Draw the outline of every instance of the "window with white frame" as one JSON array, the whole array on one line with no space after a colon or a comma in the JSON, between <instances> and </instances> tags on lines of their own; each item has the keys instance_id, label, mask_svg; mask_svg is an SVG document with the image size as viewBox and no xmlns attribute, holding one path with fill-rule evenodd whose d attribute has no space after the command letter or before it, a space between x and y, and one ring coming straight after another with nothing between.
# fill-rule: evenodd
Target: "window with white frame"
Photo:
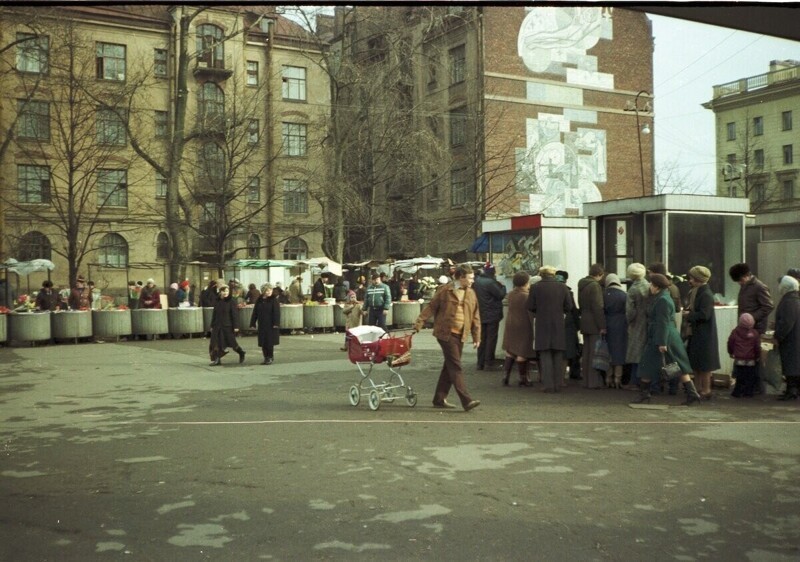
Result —
<instances>
[{"instance_id":1,"label":"window with white frame","mask_svg":"<svg viewBox=\"0 0 800 562\"><path fill-rule=\"evenodd\" d=\"M123 45L99 42L96 45L96 77L101 80L122 81L126 80L126 47Z\"/></svg>"},{"instance_id":2,"label":"window with white frame","mask_svg":"<svg viewBox=\"0 0 800 562\"><path fill-rule=\"evenodd\" d=\"M305 124L291 123L282 123L282 129L283 151L285 156L306 156L307 127Z\"/></svg>"},{"instance_id":3,"label":"window with white frame","mask_svg":"<svg viewBox=\"0 0 800 562\"><path fill-rule=\"evenodd\" d=\"M124 238L117 234L113 233L108 233L99 241L97 256L99 264L104 267L126 267L128 263L128 245Z\"/></svg>"},{"instance_id":4,"label":"window with white frame","mask_svg":"<svg viewBox=\"0 0 800 562\"><path fill-rule=\"evenodd\" d=\"M308 245L302 238L296 237L291 237L286 243L284 247L283 256L284 259L293 260L304 260L308 258Z\"/></svg>"},{"instance_id":5,"label":"window with white frame","mask_svg":"<svg viewBox=\"0 0 800 562\"><path fill-rule=\"evenodd\" d=\"M307 184L305 181L296 179L283 179L284 206L284 213L289 214L308 214L308 197Z\"/></svg>"},{"instance_id":6,"label":"window with white frame","mask_svg":"<svg viewBox=\"0 0 800 562\"><path fill-rule=\"evenodd\" d=\"M127 139L125 125L120 116L116 111L108 109L99 109L96 113L96 137L98 144L120 146L125 146Z\"/></svg>"},{"instance_id":7,"label":"window with white frame","mask_svg":"<svg viewBox=\"0 0 800 562\"><path fill-rule=\"evenodd\" d=\"M464 82L466 71L466 56L465 45L461 45L449 50L450 74L450 84L452 85Z\"/></svg>"},{"instance_id":8,"label":"window with white frame","mask_svg":"<svg viewBox=\"0 0 800 562\"><path fill-rule=\"evenodd\" d=\"M49 102L29 100L18 100L18 107L17 137L21 139L50 140L50 106Z\"/></svg>"},{"instance_id":9,"label":"window with white frame","mask_svg":"<svg viewBox=\"0 0 800 562\"><path fill-rule=\"evenodd\" d=\"M258 86L259 76L258 67L259 69L259 63L256 61L246 61L246 82L247 86Z\"/></svg>"},{"instance_id":10,"label":"window with white frame","mask_svg":"<svg viewBox=\"0 0 800 562\"><path fill-rule=\"evenodd\" d=\"M166 198L167 192L167 181L165 177L160 173L156 172L155 197L158 198Z\"/></svg>"},{"instance_id":11,"label":"window with white frame","mask_svg":"<svg viewBox=\"0 0 800 562\"><path fill-rule=\"evenodd\" d=\"M290 66L283 66L282 71L282 97L286 100L291 100L306 101L306 69L302 67Z\"/></svg>"},{"instance_id":12,"label":"window with white frame","mask_svg":"<svg viewBox=\"0 0 800 562\"><path fill-rule=\"evenodd\" d=\"M168 53L166 49L162 49L154 48L154 75L159 78L166 78L168 74L167 69L167 60Z\"/></svg>"},{"instance_id":13,"label":"window with white frame","mask_svg":"<svg viewBox=\"0 0 800 562\"><path fill-rule=\"evenodd\" d=\"M159 138L163 138L167 136L168 132L168 111L160 111L156 110L154 113L154 133L155 137Z\"/></svg>"},{"instance_id":14,"label":"window with white frame","mask_svg":"<svg viewBox=\"0 0 800 562\"><path fill-rule=\"evenodd\" d=\"M50 170L48 166L28 165L17 165L17 172L18 198L19 203L39 204L50 203L50 188L51 182Z\"/></svg>"},{"instance_id":15,"label":"window with white frame","mask_svg":"<svg viewBox=\"0 0 800 562\"><path fill-rule=\"evenodd\" d=\"M16 39L17 43L16 50L16 70L20 72L43 74L48 73L49 49L49 37L26 33L16 33Z\"/></svg>"},{"instance_id":16,"label":"window with white frame","mask_svg":"<svg viewBox=\"0 0 800 562\"><path fill-rule=\"evenodd\" d=\"M251 177L248 182L247 197L247 201L251 203L257 203L260 201L261 189L260 182L260 178L256 176L257 177Z\"/></svg>"},{"instance_id":17,"label":"window with white frame","mask_svg":"<svg viewBox=\"0 0 800 562\"><path fill-rule=\"evenodd\" d=\"M127 181L127 174L126 170L111 169L100 169L98 172L98 183L97 187L98 199L98 206L127 207L128 202Z\"/></svg>"},{"instance_id":18,"label":"window with white frame","mask_svg":"<svg viewBox=\"0 0 800 562\"><path fill-rule=\"evenodd\" d=\"M210 24L205 24L197 26L196 37L196 45L198 65L202 67L215 68L220 69L224 68L224 53L223 32L220 27Z\"/></svg>"},{"instance_id":19,"label":"window with white frame","mask_svg":"<svg viewBox=\"0 0 800 562\"><path fill-rule=\"evenodd\" d=\"M462 207L466 205L468 198L468 184L466 174L466 168L459 168L451 171L451 207Z\"/></svg>"},{"instance_id":20,"label":"window with white frame","mask_svg":"<svg viewBox=\"0 0 800 562\"><path fill-rule=\"evenodd\" d=\"M252 145L259 142L259 119L251 119L248 124L248 143Z\"/></svg>"}]
</instances>

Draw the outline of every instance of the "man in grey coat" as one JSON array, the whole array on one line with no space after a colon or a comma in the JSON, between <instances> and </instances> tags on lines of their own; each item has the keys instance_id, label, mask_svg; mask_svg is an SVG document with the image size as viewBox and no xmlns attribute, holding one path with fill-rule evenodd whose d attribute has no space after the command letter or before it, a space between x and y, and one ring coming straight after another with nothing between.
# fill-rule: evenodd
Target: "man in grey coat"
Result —
<instances>
[{"instance_id":1,"label":"man in grey coat","mask_svg":"<svg viewBox=\"0 0 800 562\"><path fill-rule=\"evenodd\" d=\"M534 349L538 352L539 369L544 387L544 392L558 392L559 386L564 377L564 351L566 347L565 315L572 311L572 299L568 286L555 279L556 269L550 266L543 266L538 270L542 280L531 286L528 298L528 308L534 316Z\"/></svg>"},{"instance_id":2,"label":"man in grey coat","mask_svg":"<svg viewBox=\"0 0 800 562\"><path fill-rule=\"evenodd\" d=\"M503 317L503 301L506 295L506 287L495 279L495 269L488 261L483 270L483 274L476 278L472 288L477 296L481 321L481 332L482 336L480 345L477 351L477 369L482 370L495 361L495 357L500 321Z\"/></svg>"},{"instance_id":3,"label":"man in grey coat","mask_svg":"<svg viewBox=\"0 0 800 562\"><path fill-rule=\"evenodd\" d=\"M605 274L604 267L600 264L591 264L589 271L589 275L578 282L578 304L581 312L580 327L583 338L582 370L585 388L595 389L604 387L603 378L593 367L594 353L596 344L599 339L606 331L605 317L603 305L603 290L600 283Z\"/></svg>"}]
</instances>

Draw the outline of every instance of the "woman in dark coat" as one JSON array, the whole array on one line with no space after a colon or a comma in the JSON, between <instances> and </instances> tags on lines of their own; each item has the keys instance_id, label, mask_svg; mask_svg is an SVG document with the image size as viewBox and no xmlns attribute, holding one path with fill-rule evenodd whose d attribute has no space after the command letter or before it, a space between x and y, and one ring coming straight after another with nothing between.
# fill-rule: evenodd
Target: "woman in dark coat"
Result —
<instances>
[{"instance_id":1,"label":"woman in dark coat","mask_svg":"<svg viewBox=\"0 0 800 562\"><path fill-rule=\"evenodd\" d=\"M606 387L621 389L623 368L626 362L627 344L627 325L626 312L627 294L616 274L610 273L605 277L604 310L606 322L606 337L611 359L612 372L606 372Z\"/></svg>"},{"instance_id":2,"label":"woman in dark coat","mask_svg":"<svg viewBox=\"0 0 800 562\"><path fill-rule=\"evenodd\" d=\"M530 386L530 380L528 376L528 361L536 356L533 347L533 331L531 317L527 307L530 277L528 273L521 271L514 274L512 279L513 289L508 295L508 309L505 321L505 328L502 347L505 352L503 385L508 386L511 371L515 363L518 369L520 386Z\"/></svg>"},{"instance_id":3,"label":"woman in dark coat","mask_svg":"<svg viewBox=\"0 0 800 562\"><path fill-rule=\"evenodd\" d=\"M798 293L799 284L797 280L787 275L782 278L779 287L779 292L782 296L776 310L775 325L775 339L778 344L778 350L780 355L783 375L786 379L786 390L779 400L796 400L800 391L800 297Z\"/></svg>"},{"instance_id":4,"label":"woman in dark coat","mask_svg":"<svg viewBox=\"0 0 800 562\"><path fill-rule=\"evenodd\" d=\"M564 353L565 371L569 368L569 379L581 380L581 362L580 345L578 335L578 331L580 324L580 312L575 301L571 287L567 286L571 304L571 311L565 315L565 349ZM555 276L556 281L566 284L569 277L568 271L563 270L558 270ZM561 385L566 387L566 381Z\"/></svg>"},{"instance_id":5,"label":"woman in dark coat","mask_svg":"<svg viewBox=\"0 0 800 562\"><path fill-rule=\"evenodd\" d=\"M42 288L37 295L35 302L36 308L42 311L54 311L59 309L60 305L59 296L53 289L53 284L49 279L42 282Z\"/></svg>"},{"instance_id":6,"label":"woman in dark coat","mask_svg":"<svg viewBox=\"0 0 800 562\"><path fill-rule=\"evenodd\" d=\"M658 380L661 368L665 362L677 361L681 369L680 381L684 384L687 395L685 406L700 401L700 397L689 375L691 368L686 352L675 323L675 307L668 289L670 282L666 277L660 274L650 274L650 290L651 298L648 305L647 320L647 340L639 363L640 397L633 402L640 403L650 402L650 385L652 380Z\"/></svg>"},{"instance_id":7,"label":"woman in dark coat","mask_svg":"<svg viewBox=\"0 0 800 562\"><path fill-rule=\"evenodd\" d=\"M209 349L211 360L211 366L217 366L221 364L221 358L227 353L225 349L229 347L234 349L239 355L239 363L243 363L245 356L245 351L239 346L235 336L237 319L236 314L236 308L228 286L223 284L218 289L219 298L214 306L210 327L211 331L211 337L209 345Z\"/></svg>"},{"instance_id":8,"label":"woman in dark coat","mask_svg":"<svg viewBox=\"0 0 800 562\"><path fill-rule=\"evenodd\" d=\"M280 336L279 332L280 326L280 304L278 298L273 293L273 286L269 283L264 283L261 287L261 295L255 304L251 318L250 327L253 328L258 324L258 345L262 348L263 358L262 365L269 365L273 363L274 357L274 346L278 345Z\"/></svg>"},{"instance_id":9,"label":"woman in dark coat","mask_svg":"<svg viewBox=\"0 0 800 562\"><path fill-rule=\"evenodd\" d=\"M688 322L691 334L688 338L687 352L691 366L694 372L700 396L705 400L710 400L712 395L711 384L712 372L720 368L718 342L713 293L707 284L711 276L710 270L703 266L694 266L689 271L688 280L695 292L692 303L688 309L682 312L684 320Z\"/></svg>"}]
</instances>

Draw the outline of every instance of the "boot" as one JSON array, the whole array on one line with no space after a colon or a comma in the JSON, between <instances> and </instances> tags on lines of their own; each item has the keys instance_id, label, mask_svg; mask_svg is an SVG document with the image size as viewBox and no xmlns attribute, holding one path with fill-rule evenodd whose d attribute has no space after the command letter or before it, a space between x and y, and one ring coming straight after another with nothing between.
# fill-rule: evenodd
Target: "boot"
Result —
<instances>
[{"instance_id":1,"label":"boot","mask_svg":"<svg viewBox=\"0 0 800 562\"><path fill-rule=\"evenodd\" d=\"M239 356L239 362L240 364L244 362L245 356L245 351L240 347L235 349Z\"/></svg>"},{"instance_id":2,"label":"boot","mask_svg":"<svg viewBox=\"0 0 800 562\"><path fill-rule=\"evenodd\" d=\"M217 366L221 365L221 358L217 355L212 355L212 360L209 366Z\"/></svg>"},{"instance_id":3,"label":"boot","mask_svg":"<svg viewBox=\"0 0 800 562\"><path fill-rule=\"evenodd\" d=\"M503 381L503 386L508 386L509 384L510 373L512 369L515 359L514 357L510 357L506 356L504 363L503 370L505 374Z\"/></svg>"},{"instance_id":4,"label":"boot","mask_svg":"<svg viewBox=\"0 0 800 562\"><path fill-rule=\"evenodd\" d=\"M778 400L785 401L794 400L798 400L798 382L800 382L800 377L786 377L786 390L782 395L778 397Z\"/></svg>"},{"instance_id":5,"label":"boot","mask_svg":"<svg viewBox=\"0 0 800 562\"><path fill-rule=\"evenodd\" d=\"M694 403L701 401L701 397L697 391L695 386L693 382L690 380L683 383L687 398L683 405L689 406Z\"/></svg>"},{"instance_id":6,"label":"boot","mask_svg":"<svg viewBox=\"0 0 800 562\"><path fill-rule=\"evenodd\" d=\"M533 386L528 376L528 360L521 362L517 362L517 366L520 379L519 380L519 386Z\"/></svg>"},{"instance_id":7,"label":"boot","mask_svg":"<svg viewBox=\"0 0 800 562\"><path fill-rule=\"evenodd\" d=\"M622 384L623 368L620 364L620 366L614 366L614 389L622 389Z\"/></svg>"},{"instance_id":8,"label":"boot","mask_svg":"<svg viewBox=\"0 0 800 562\"><path fill-rule=\"evenodd\" d=\"M639 397L631 402L637 404L650 403L651 398L650 385L650 381L639 381Z\"/></svg>"}]
</instances>

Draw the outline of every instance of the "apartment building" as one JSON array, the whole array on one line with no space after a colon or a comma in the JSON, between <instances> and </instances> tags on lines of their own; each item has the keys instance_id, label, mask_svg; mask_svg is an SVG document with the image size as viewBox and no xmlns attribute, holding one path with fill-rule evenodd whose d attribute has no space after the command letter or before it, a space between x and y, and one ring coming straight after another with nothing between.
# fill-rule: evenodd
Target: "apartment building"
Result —
<instances>
[{"instance_id":1,"label":"apartment building","mask_svg":"<svg viewBox=\"0 0 800 562\"><path fill-rule=\"evenodd\" d=\"M201 271L207 276L232 258L303 258L322 255L322 209L314 193L315 186L325 182L326 164L320 146L329 110L328 76L319 70L320 42L270 7L240 6L138 5L74 6L1 8L0 137L0 259L50 259L56 266L51 278L62 285L79 274L90 275L100 288L122 288L128 280L152 277L164 284Z\"/></svg>"}]
</instances>

